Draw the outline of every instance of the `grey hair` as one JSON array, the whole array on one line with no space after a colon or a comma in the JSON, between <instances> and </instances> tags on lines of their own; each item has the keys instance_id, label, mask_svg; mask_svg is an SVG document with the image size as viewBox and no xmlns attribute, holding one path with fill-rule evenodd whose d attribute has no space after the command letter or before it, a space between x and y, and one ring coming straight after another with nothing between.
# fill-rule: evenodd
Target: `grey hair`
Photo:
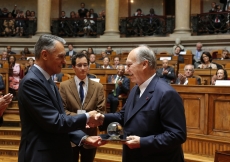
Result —
<instances>
[{"instance_id":1,"label":"grey hair","mask_svg":"<svg viewBox=\"0 0 230 162\"><path fill-rule=\"evenodd\" d=\"M190 64L188 64L184 66L184 72L187 66L191 66L192 67L192 71L194 71L194 65Z\"/></svg>"},{"instance_id":2,"label":"grey hair","mask_svg":"<svg viewBox=\"0 0 230 162\"><path fill-rule=\"evenodd\" d=\"M40 58L41 52L42 50L46 50L51 53L51 52L55 51L55 45L57 42L57 41L63 44L63 45L67 42L64 39L57 36L51 35L41 35L39 39L35 45L34 49L35 51L35 58L38 59Z\"/></svg>"},{"instance_id":3,"label":"grey hair","mask_svg":"<svg viewBox=\"0 0 230 162\"><path fill-rule=\"evenodd\" d=\"M146 45L139 45L139 47L137 49L137 62L140 63L143 61L147 60L149 64L149 67L152 69L156 69L156 57L152 49L151 49Z\"/></svg>"}]
</instances>

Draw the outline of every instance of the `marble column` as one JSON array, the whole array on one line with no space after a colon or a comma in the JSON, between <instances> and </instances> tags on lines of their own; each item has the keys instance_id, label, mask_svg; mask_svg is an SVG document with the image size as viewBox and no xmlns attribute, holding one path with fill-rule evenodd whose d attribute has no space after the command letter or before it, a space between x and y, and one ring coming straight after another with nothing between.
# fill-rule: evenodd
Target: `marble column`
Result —
<instances>
[{"instance_id":1,"label":"marble column","mask_svg":"<svg viewBox=\"0 0 230 162\"><path fill-rule=\"evenodd\" d=\"M106 20L104 36L120 36L119 29L119 0L106 0Z\"/></svg>"},{"instance_id":2,"label":"marble column","mask_svg":"<svg viewBox=\"0 0 230 162\"><path fill-rule=\"evenodd\" d=\"M190 21L190 0L176 0L175 3L175 27L173 35L174 34L190 34L191 36Z\"/></svg>"},{"instance_id":3,"label":"marble column","mask_svg":"<svg viewBox=\"0 0 230 162\"><path fill-rule=\"evenodd\" d=\"M50 20L51 14L51 0L37 0L38 5L37 14L37 30L36 35L49 34L51 33L50 28L51 24Z\"/></svg>"}]
</instances>

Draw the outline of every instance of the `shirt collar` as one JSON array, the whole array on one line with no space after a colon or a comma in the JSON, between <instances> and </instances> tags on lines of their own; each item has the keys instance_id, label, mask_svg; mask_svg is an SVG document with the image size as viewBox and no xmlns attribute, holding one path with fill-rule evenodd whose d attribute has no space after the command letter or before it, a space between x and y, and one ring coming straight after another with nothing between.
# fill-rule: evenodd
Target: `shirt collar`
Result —
<instances>
[{"instance_id":1,"label":"shirt collar","mask_svg":"<svg viewBox=\"0 0 230 162\"><path fill-rule=\"evenodd\" d=\"M41 72L44 76L46 79L47 80L49 80L51 76L44 70L39 66L36 64L33 65L39 69L40 72L41 70Z\"/></svg>"},{"instance_id":2,"label":"shirt collar","mask_svg":"<svg viewBox=\"0 0 230 162\"><path fill-rule=\"evenodd\" d=\"M147 87L156 74L156 73L153 75L143 83L139 86L140 90L140 98L141 96L144 92Z\"/></svg>"}]
</instances>

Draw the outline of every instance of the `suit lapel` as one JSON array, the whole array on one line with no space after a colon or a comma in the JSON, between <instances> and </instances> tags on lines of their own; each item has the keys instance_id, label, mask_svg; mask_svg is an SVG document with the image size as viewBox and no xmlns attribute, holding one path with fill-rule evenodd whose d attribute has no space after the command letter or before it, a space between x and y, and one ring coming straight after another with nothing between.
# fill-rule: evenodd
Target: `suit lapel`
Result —
<instances>
[{"instance_id":1,"label":"suit lapel","mask_svg":"<svg viewBox=\"0 0 230 162\"><path fill-rule=\"evenodd\" d=\"M125 115L125 123L131 119L136 113L142 109L147 102L151 99L157 82L159 78L155 75L153 79L152 79L142 95L139 99L135 106L133 108L133 100L135 96L136 88L137 90L138 86L135 86L135 88L133 88L132 92L129 96L128 98L128 102L126 106ZM131 109L133 110L130 110ZM128 114L129 113L131 114Z\"/></svg>"},{"instance_id":2,"label":"suit lapel","mask_svg":"<svg viewBox=\"0 0 230 162\"><path fill-rule=\"evenodd\" d=\"M71 80L70 78L70 84L69 85L70 93L71 91L79 105L83 104L81 103L79 95L77 86L73 77Z\"/></svg>"}]
</instances>

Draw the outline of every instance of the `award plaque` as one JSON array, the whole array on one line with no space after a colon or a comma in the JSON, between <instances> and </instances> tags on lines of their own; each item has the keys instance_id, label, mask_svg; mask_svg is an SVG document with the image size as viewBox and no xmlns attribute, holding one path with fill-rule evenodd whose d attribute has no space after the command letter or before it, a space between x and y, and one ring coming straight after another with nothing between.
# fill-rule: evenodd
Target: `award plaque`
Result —
<instances>
[{"instance_id":1,"label":"award plaque","mask_svg":"<svg viewBox=\"0 0 230 162\"><path fill-rule=\"evenodd\" d=\"M123 139L123 129L121 125L117 122L113 122L109 124L107 128L107 133L109 134L103 134L99 136L102 138L102 140L113 141L127 141L127 139Z\"/></svg>"}]
</instances>

